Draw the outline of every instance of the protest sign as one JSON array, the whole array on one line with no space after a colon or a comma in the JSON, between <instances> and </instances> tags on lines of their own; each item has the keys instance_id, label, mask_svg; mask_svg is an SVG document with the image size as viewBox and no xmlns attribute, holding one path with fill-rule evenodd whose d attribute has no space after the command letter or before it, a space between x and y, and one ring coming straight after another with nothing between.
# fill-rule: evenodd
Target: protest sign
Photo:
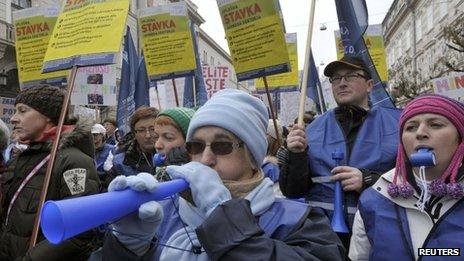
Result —
<instances>
[{"instance_id":1,"label":"protest sign","mask_svg":"<svg viewBox=\"0 0 464 261\"><path fill-rule=\"evenodd\" d=\"M13 12L13 17L15 29L15 40L16 58L18 65L19 82L22 89L38 83L45 83L57 81L65 81L69 72L65 71L46 73L42 73L43 60L46 52L48 43L59 13L59 7L43 7L37 7L20 10Z\"/></svg>"},{"instance_id":2,"label":"protest sign","mask_svg":"<svg viewBox=\"0 0 464 261\"><path fill-rule=\"evenodd\" d=\"M192 34L189 25L186 2L178 2L176 3L167 4L139 10L139 28L141 36L142 47L146 62L147 72L151 80L158 80L169 79L193 75L196 66L192 38Z\"/></svg>"},{"instance_id":3,"label":"protest sign","mask_svg":"<svg viewBox=\"0 0 464 261\"><path fill-rule=\"evenodd\" d=\"M281 91L286 88L293 88L293 90L299 85L298 70L297 37L296 33L285 34L286 43L290 61L291 68L290 72L278 74L267 77L267 81L268 87L271 90L279 87ZM265 90L264 82L262 78L257 78L255 81L256 90L259 92L264 92Z\"/></svg>"},{"instance_id":4,"label":"protest sign","mask_svg":"<svg viewBox=\"0 0 464 261\"><path fill-rule=\"evenodd\" d=\"M464 101L464 73L455 73L450 76L433 79L430 81L432 81L434 93L446 96L462 102Z\"/></svg>"},{"instance_id":5,"label":"protest sign","mask_svg":"<svg viewBox=\"0 0 464 261\"><path fill-rule=\"evenodd\" d=\"M79 67L76 77L75 84L71 98L71 104L76 105L87 105L110 106L116 106L116 80L117 70L116 65L101 65L99 66Z\"/></svg>"},{"instance_id":6,"label":"protest sign","mask_svg":"<svg viewBox=\"0 0 464 261\"><path fill-rule=\"evenodd\" d=\"M129 0L68 0L64 2L62 10L55 25L52 36L50 40L44 60L43 71L47 72L66 69L70 68L75 65L83 66L114 63L116 55L120 50L123 33L129 6Z\"/></svg>"},{"instance_id":7,"label":"protest sign","mask_svg":"<svg viewBox=\"0 0 464 261\"><path fill-rule=\"evenodd\" d=\"M97 110L93 109L78 105L77 104L74 108L74 115L79 117L79 119L83 119L92 121L96 121L97 119Z\"/></svg>"},{"instance_id":8,"label":"protest sign","mask_svg":"<svg viewBox=\"0 0 464 261\"><path fill-rule=\"evenodd\" d=\"M382 81L387 81L388 79L386 59L386 51L384 47L383 41L382 28L380 24L376 25L371 25L367 27L366 31L363 36L365 43L377 71ZM344 55L345 51L345 48L351 48L353 47L344 47L342 40L341 35L339 30L335 31L335 36L337 55L337 59L341 59Z\"/></svg>"},{"instance_id":9,"label":"protest sign","mask_svg":"<svg viewBox=\"0 0 464 261\"><path fill-rule=\"evenodd\" d=\"M278 1L260 0L217 0L223 25L231 54L238 81L240 81L289 71L289 59L285 41L281 11Z\"/></svg>"},{"instance_id":10,"label":"protest sign","mask_svg":"<svg viewBox=\"0 0 464 261\"><path fill-rule=\"evenodd\" d=\"M202 66L202 73L205 81L205 85L208 99L210 99L213 94L220 90L227 88L226 83L226 82L230 75L230 69L226 66Z\"/></svg>"},{"instance_id":11,"label":"protest sign","mask_svg":"<svg viewBox=\"0 0 464 261\"><path fill-rule=\"evenodd\" d=\"M10 122L11 117L13 116L15 112L15 108L14 106L15 100L14 98L0 97L0 117L3 122L11 129L13 128L13 126Z\"/></svg>"}]
</instances>

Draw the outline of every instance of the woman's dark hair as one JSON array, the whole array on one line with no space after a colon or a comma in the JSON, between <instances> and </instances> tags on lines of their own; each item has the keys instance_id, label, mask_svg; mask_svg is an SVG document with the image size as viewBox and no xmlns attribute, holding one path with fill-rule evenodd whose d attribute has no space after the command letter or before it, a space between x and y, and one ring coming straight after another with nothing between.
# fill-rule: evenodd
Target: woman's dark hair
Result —
<instances>
[{"instance_id":1,"label":"woman's dark hair","mask_svg":"<svg viewBox=\"0 0 464 261\"><path fill-rule=\"evenodd\" d=\"M135 125L138 121L147 119L151 118L156 119L157 116L159 112L157 109L152 107L142 106L143 107L139 107L130 118L130 125L131 131L134 131Z\"/></svg>"}]
</instances>

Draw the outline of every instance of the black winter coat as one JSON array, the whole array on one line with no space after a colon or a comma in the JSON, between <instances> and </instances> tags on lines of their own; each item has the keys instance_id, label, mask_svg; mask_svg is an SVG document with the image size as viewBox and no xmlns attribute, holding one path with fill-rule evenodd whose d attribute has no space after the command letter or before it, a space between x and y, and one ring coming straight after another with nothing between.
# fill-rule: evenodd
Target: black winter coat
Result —
<instances>
[{"instance_id":1,"label":"black winter coat","mask_svg":"<svg viewBox=\"0 0 464 261\"><path fill-rule=\"evenodd\" d=\"M32 179L24 186L11 210L8 223L5 225L7 211L13 196L22 182L35 166L45 158L51 152L52 142L32 142L29 148L12 161L7 170L1 177L1 187L2 199L0 207L0 220L1 224L0 235L0 260L85 260L92 250L91 242L94 236L92 231L81 234L58 245L51 245L40 232L36 246L28 251L29 240L32 233L34 220L38 209L38 204L45 175L47 164L43 165ZM70 133L63 133L61 139L48 189L46 200L57 200L98 193L99 187L99 180L94 163L93 157L94 151L93 139L90 132L90 125L79 123Z\"/></svg>"}]
</instances>

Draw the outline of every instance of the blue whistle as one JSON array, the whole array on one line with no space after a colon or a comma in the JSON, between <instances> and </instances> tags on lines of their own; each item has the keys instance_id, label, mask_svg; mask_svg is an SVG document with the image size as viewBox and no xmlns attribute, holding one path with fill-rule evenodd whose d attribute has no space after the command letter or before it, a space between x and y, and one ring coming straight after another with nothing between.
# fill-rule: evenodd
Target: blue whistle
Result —
<instances>
[{"instance_id":1,"label":"blue whistle","mask_svg":"<svg viewBox=\"0 0 464 261\"><path fill-rule=\"evenodd\" d=\"M411 154L410 159L410 161L413 167L423 167L421 166L428 167L435 166L436 164L436 159L433 150L425 148L421 148L423 149L419 149L416 153Z\"/></svg>"},{"instance_id":2,"label":"blue whistle","mask_svg":"<svg viewBox=\"0 0 464 261\"><path fill-rule=\"evenodd\" d=\"M335 161L336 165L336 166L340 166L340 161L343 160L344 156L344 153L338 148L336 148L332 153L332 159Z\"/></svg>"},{"instance_id":3,"label":"blue whistle","mask_svg":"<svg viewBox=\"0 0 464 261\"><path fill-rule=\"evenodd\" d=\"M154 153L153 160L152 158L154 166L158 167L163 166L166 160L166 156L161 154L156 153L155 155Z\"/></svg>"},{"instance_id":4,"label":"blue whistle","mask_svg":"<svg viewBox=\"0 0 464 261\"><path fill-rule=\"evenodd\" d=\"M344 195L340 181L336 181L334 185L334 210L332 219L331 224L332 229L338 233L349 233L349 230L345 220L343 207L344 201ZM340 166L340 161L344 159L344 154L338 147L332 153L332 159L336 162L336 166Z\"/></svg>"}]
</instances>

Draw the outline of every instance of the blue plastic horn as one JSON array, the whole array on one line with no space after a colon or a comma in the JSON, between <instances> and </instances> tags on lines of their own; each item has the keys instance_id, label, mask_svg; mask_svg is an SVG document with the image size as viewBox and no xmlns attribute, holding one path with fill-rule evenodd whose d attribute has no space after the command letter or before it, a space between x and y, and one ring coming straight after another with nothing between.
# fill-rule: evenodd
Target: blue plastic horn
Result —
<instances>
[{"instance_id":1,"label":"blue plastic horn","mask_svg":"<svg viewBox=\"0 0 464 261\"><path fill-rule=\"evenodd\" d=\"M349 233L349 230L347 226L345 221L343 208L344 196L342 188L340 181L336 181L334 189L334 210L332 219L331 224L332 229L336 232L341 233ZM337 148L332 154L332 158L335 162L335 166L340 166L340 161L344 159L344 154L341 150Z\"/></svg>"},{"instance_id":2,"label":"blue plastic horn","mask_svg":"<svg viewBox=\"0 0 464 261\"><path fill-rule=\"evenodd\" d=\"M41 225L42 231L48 241L54 244L58 244L67 239L103 224L116 220L137 210L141 204L150 201L164 199L174 194L182 191L188 188L188 183L182 179L177 179L171 181L160 183L157 189L153 193L145 192L139 192L129 189L104 193L57 201L46 201L42 209L41 216Z\"/></svg>"},{"instance_id":3,"label":"blue plastic horn","mask_svg":"<svg viewBox=\"0 0 464 261\"><path fill-rule=\"evenodd\" d=\"M416 151L418 152L411 154L410 159L411 165L415 167L422 167L420 166L428 167L435 166L436 164L436 159L433 150L427 148L423 148L418 150Z\"/></svg>"},{"instance_id":4,"label":"blue plastic horn","mask_svg":"<svg viewBox=\"0 0 464 261\"><path fill-rule=\"evenodd\" d=\"M164 155L156 153L157 154L154 154L153 158L153 162L154 166L155 166L159 167L164 165L165 162L167 157Z\"/></svg>"}]
</instances>

